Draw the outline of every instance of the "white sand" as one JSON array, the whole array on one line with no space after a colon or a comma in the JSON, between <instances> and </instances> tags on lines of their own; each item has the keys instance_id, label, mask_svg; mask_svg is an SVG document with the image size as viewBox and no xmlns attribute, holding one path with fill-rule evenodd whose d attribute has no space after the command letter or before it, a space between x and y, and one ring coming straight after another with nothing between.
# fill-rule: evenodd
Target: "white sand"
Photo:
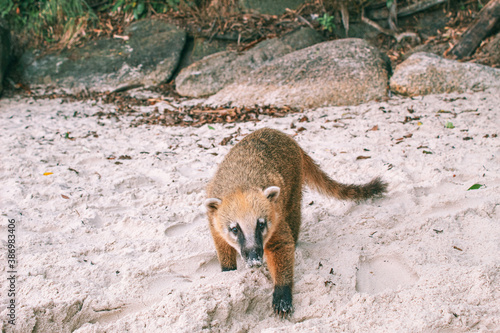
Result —
<instances>
[{"instance_id":1,"label":"white sand","mask_svg":"<svg viewBox=\"0 0 500 333\"><path fill-rule=\"evenodd\" d=\"M130 128L127 121L104 120L102 126L90 115L113 106L87 103L63 103L59 100L0 99L1 195L0 262L1 332L331 332L500 332L500 138L491 136L500 132L500 94L497 90L471 94L430 96L411 99L394 98L388 102L320 109L305 113L311 122L298 123L301 114L249 123L197 128L146 126ZM221 273L202 207L205 184L231 146L220 146L220 141L240 127L243 135L265 126L294 134L290 123L307 128L294 137L331 177L343 182L365 182L380 174L390 185L386 198L359 204L334 200L306 190L303 206L303 226L296 254L294 297L295 312L289 320L280 320L271 313L272 284L267 268L249 269L240 264L238 271ZM7 323L7 219L16 219L18 265L16 327ZM420 126L417 120L402 124L406 116L420 116ZM481 189L466 191L475 183L485 184ZM129 155L131 160L117 160L120 155ZM456 128L444 128L449 120ZM361 155L372 158L356 160Z\"/></svg>"}]
</instances>

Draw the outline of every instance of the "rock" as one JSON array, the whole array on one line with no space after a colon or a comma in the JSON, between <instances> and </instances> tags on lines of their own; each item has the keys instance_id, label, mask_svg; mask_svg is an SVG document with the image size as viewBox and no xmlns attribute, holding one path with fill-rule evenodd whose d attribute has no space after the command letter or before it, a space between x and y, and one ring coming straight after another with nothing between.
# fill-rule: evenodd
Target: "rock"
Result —
<instances>
[{"instance_id":1,"label":"rock","mask_svg":"<svg viewBox=\"0 0 500 333\"><path fill-rule=\"evenodd\" d=\"M248 74L246 78L228 86L207 100L207 104L217 105L229 103L248 106L273 104L279 106L287 105L297 107L311 108L329 105L353 105L384 97L387 93L388 77L388 62L377 49L369 45L366 41L359 39L342 39L322 43L290 53L267 64Z\"/></svg>"},{"instance_id":2,"label":"rock","mask_svg":"<svg viewBox=\"0 0 500 333\"><path fill-rule=\"evenodd\" d=\"M0 96L3 91L3 83L5 76L7 70L11 59L11 53L12 49L11 42L10 30L0 21Z\"/></svg>"},{"instance_id":3,"label":"rock","mask_svg":"<svg viewBox=\"0 0 500 333\"><path fill-rule=\"evenodd\" d=\"M292 10L296 9L306 1L302 0L275 0L271 1L267 0L239 0L239 5L243 12L253 12L262 14L279 15L284 14L287 8Z\"/></svg>"},{"instance_id":4,"label":"rock","mask_svg":"<svg viewBox=\"0 0 500 333\"><path fill-rule=\"evenodd\" d=\"M216 39L210 40L209 38L199 37L195 37L193 43L193 48L190 57L191 63L198 61L205 57L215 53L222 52L226 51L227 47L232 45L236 46L237 42L229 40L224 40Z\"/></svg>"},{"instance_id":5,"label":"rock","mask_svg":"<svg viewBox=\"0 0 500 333\"><path fill-rule=\"evenodd\" d=\"M486 66L470 63L463 63L453 60L449 60L430 53L415 53L406 60L397 66L393 76L390 78L390 88L395 92L406 95L419 95L434 94L454 92L478 91L493 87L500 87L500 70Z\"/></svg>"},{"instance_id":6,"label":"rock","mask_svg":"<svg viewBox=\"0 0 500 333\"><path fill-rule=\"evenodd\" d=\"M253 70L277 58L289 53L315 44L324 41L323 37L319 33L312 29L308 28L302 28L294 32L286 35L278 39L272 39L261 42L253 48L240 55L234 51L229 51L221 52L208 56L186 68L180 71L175 81L177 91L181 96L195 97L208 96L216 93L226 86L247 75Z\"/></svg>"},{"instance_id":7,"label":"rock","mask_svg":"<svg viewBox=\"0 0 500 333\"><path fill-rule=\"evenodd\" d=\"M198 61L205 57L219 52L223 52L230 49L236 49L237 45L237 41L230 40L212 39L207 38L203 37L188 38L183 53L183 56L180 61L177 71L181 70Z\"/></svg>"},{"instance_id":8,"label":"rock","mask_svg":"<svg viewBox=\"0 0 500 333\"><path fill-rule=\"evenodd\" d=\"M408 51L402 55L402 59L404 60L408 59L411 55L418 53L422 53L421 52L434 54L440 56L444 54L449 47L449 45L445 43L437 44L429 43L427 44L421 44L416 46Z\"/></svg>"},{"instance_id":9,"label":"rock","mask_svg":"<svg viewBox=\"0 0 500 333\"><path fill-rule=\"evenodd\" d=\"M65 50L59 54L49 54L37 58L33 52L22 55L19 67L21 71L20 76L22 81L35 87L40 86L53 86L74 92L84 89L95 91L114 90L125 86L142 85L149 87L169 80L177 67L186 39L186 33L174 26L158 20L142 20L133 24L125 30L125 35L129 35L129 40L113 39L99 40L80 48Z\"/></svg>"}]
</instances>

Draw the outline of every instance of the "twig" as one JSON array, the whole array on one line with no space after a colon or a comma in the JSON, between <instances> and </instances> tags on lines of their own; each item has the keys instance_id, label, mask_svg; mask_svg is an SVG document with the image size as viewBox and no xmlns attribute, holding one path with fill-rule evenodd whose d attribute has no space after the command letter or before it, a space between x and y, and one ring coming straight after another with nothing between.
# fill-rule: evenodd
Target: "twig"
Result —
<instances>
[{"instance_id":1,"label":"twig","mask_svg":"<svg viewBox=\"0 0 500 333\"><path fill-rule=\"evenodd\" d=\"M397 17L402 17L409 16L427 9L447 2L449 0L429 0L427 1L421 1L411 5L404 7L397 11ZM391 16L385 8L383 9L375 10L371 11L371 15L370 15L373 20L384 20Z\"/></svg>"},{"instance_id":2,"label":"twig","mask_svg":"<svg viewBox=\"0 0 500 333\"><path fill-rule=\"evenodd\" d=\"M451 49L449 53L458 59L461 59L472 55L485 37L494 30L500 20L500 0L489 0L491 1L480 10L478 19L472 24L462 36L460 41Z\"/></svg>"},{"instance_id":3,"label":"twig","mask_svg":"<svg viewBox=\"0 0 500 333\"><path fill-rule=\"evenodd\" d=\"M389 36L390 36L394 37L397 41L399 43L405 38L411 38L416 41L420 41L420 37L416 33L412 32L407 32L397 33L389 29L385 29L375 22L369 19L365 16L365 10L363 7L362 12L361 19L364 23L369 25L381 32Z\"/></svg>"},{"instance_id":4,"label":"twig","mask_svg":"<svg viewBox=\"0 0 500 333\"><path fill-rule=\"evenodd\" d=\"M397 11L397 0L393 0L391 5L389 11L388 23L392 31L398 31L397 24L397 20L398 16Z\"/></svg>"},{"instance_id":5,"label":"twig","mask_svg":"<svg viewBox=\"0 0 500 333\"><path fill-rule=\"evenodd\" d=\"M346 32L346 37L348 37L349 25L349 14L346 2L342 2L340 11L341 11L342 22L344 26L344 28Z\"/></svg>"},{"instance_id":6,"label":"twig","mask_svg":"<svg viewBox=\"0 0 500 333\"><path fill-rule=\"evenodd\" d=\"M294 15L297 19L303 23L307 24L310 28L314 29L314 28L311 23L304 18L304 17L297 13L297 11L286 8L285 11L290 14Z\"/></svg>"}]
</instances>

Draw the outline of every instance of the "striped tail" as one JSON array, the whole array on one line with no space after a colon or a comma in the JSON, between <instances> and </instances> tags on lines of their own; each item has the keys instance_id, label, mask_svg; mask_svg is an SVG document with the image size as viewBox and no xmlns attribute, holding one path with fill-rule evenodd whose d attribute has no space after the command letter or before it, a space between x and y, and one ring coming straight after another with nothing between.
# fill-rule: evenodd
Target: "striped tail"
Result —
<instances>
[{"instance_id":1,"label":"striped tail","mask_svg":"<svg viewBox=\"0 0 500 333\"><path fill-rule=\"evenodd\" d=\"M347 185L337 182L329 177L325 172L323 172L310 156L303 152L303 172L306 185L324 195L333 197L344 200L363 200L384 194L387 190L387 183L384 182L378 177L366 184L358 185Z\"/></svg>"}]
</instances>

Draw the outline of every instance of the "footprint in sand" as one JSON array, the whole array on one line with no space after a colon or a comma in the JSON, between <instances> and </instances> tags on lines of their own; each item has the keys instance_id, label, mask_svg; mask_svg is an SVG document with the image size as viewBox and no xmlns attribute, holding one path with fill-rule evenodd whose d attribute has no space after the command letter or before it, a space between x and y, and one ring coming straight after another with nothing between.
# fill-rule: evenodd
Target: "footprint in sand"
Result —
<instances>
[{"instance_id":1,"label":"footprint in sand","mask_svg":"<svg viewBox=\"0 0 500 333\"><path fill-rule=\"evenodd\" d=\"M177 223L166 228L164 232L167 237L174 237L181 236L186 234L188 230L194 227L193 224L183 223Z\"/></svg>"},{"instance_id":2,"label":"footprint in sand","mask_svg":"<svg viewBox=\"0 0 500 333\"><path fill-rule=\"evenodd\" d=\"M418 275L414 272L399 259L396 257L389 257L379 256L381 257L367 258L360 258L358 269L356 276L356 291L363 293L375 294L388 289L394 290L400 287L405 287L413 285L418 279Z\"/></svg>"}]
</instances>

